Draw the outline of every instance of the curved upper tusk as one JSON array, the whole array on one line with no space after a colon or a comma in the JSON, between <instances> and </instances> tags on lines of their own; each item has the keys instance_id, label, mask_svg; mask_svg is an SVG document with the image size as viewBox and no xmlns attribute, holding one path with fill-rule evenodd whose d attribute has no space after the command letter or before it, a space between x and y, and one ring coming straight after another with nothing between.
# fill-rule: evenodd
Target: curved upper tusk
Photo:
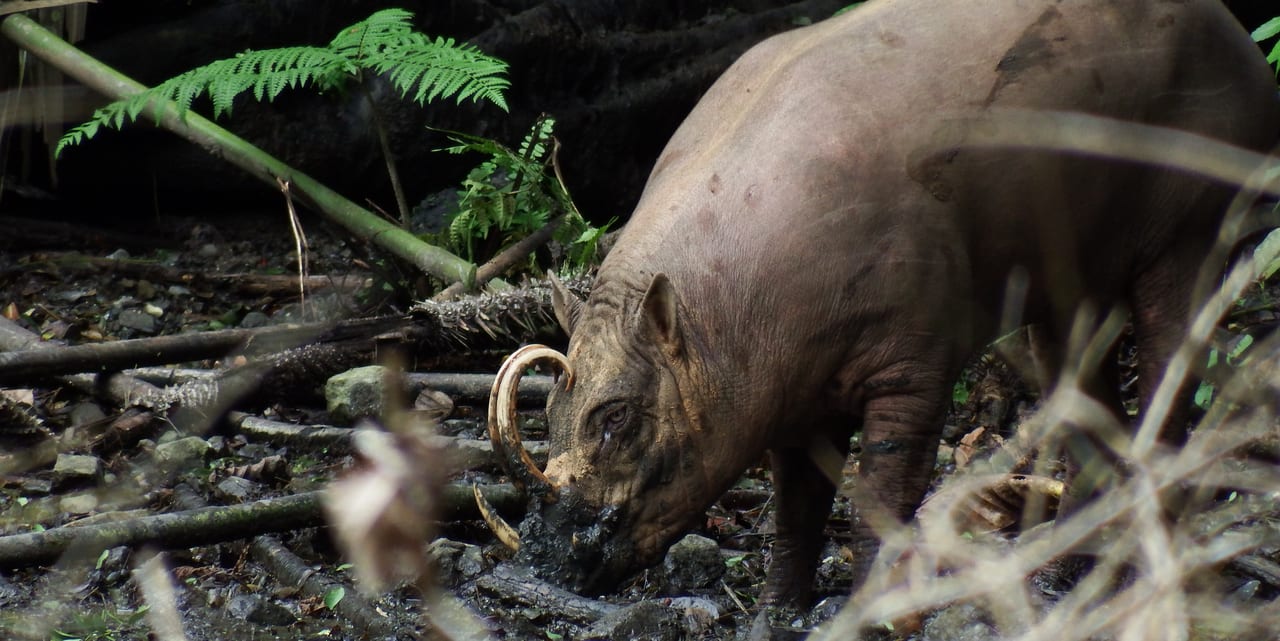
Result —
<instances>
[{"instance_id":1,"label":"curved upper tusk","mask_svg":"<svg viewBox=\"0 0 1280 641\"><path fill-rule=\"evenodd\" d=\"M549 359L556 363L566 374L566 390L572 385L573 377L567 358L559 352L543 345L534 344L520 348L507 357L500 368L491 389L488 412L488 432L495 451L506 466L514 482L523 485L534 483L544 484L554 491L560 490L534 462L522 443L516 423L516 393L520 379L527 367L540 360Z\"/></svg>"}]
</instances>

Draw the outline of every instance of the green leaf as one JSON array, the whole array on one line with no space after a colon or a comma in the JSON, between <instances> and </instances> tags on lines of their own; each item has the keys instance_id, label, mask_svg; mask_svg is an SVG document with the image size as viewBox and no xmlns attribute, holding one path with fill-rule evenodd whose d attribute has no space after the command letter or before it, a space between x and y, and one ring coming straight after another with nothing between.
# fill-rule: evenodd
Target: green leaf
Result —
<instances>
[{"instance_id":1,"label":"green leaf","mask_svg":"<svg viewBox=\"0 0 1280 641\"><path fill-rule=\"evenodd\" d=\"M967 382L963 380L958 380L953 386L952 400L954 405L961 406L965 405L968 401L970 394L970 390Z\"/></svg>"},{"instance_id":2,"label":"green leaf","mask_svg":"<svg viewBox=\"0 0 1280 641\"><path fill-rule=\"evenodd\" d=\"M1243 354L1253 343L1253 336L1248 334L1242 335L1233 347L1230 350L1227 355L1227 362L1233 365L1237 364Z\"/></svg>"},{"instance_id":3,"label":"green leaf","mask_svg":"<svg viewBox=\"0 0 1280 641\"><path fill-rule=\"evenodd\" d=\"M865 2L855 2L842 8L833 13L832 17L841 15L845 13L856 9L861 6Z\"/></svg>"},{"instance_id":4,"label":"green leaf","mask_svg":"<svg viewBox=\"0 0 1280 641\"><path fill-rule=\"evenodd\" d=\"M54 155L93 136L102 124L118 129L135 120L154 101L157 120L169 99L180 117L187 112L198 97L207 96L212 104L213 118L231 114L236 98L250 92L255 100L274 100L283 90L311 85L321 92L337 89L359 77L360 69L371 69L387 76L403 97L411 97L420 104L440 98L487 100L507 111L504 93L510 83L504 76L509 66L503 61L485 54L473 45L444 38L432 40L412 30L412 13L399 8L374 12L369 18L340 31L326 47L299 46L255 51L251 50L187 71L138 94L109 104L94 113L90 121L69 129L58 142Z\"/></svg>"},{"instance_id":5,"label":"green leaf","mask_svg":"<svg viewBox=\"0 0 1280 641\"><path fill-rule=\"evenodd\" d=\"M1280 34L1280 15L1263 24L1252 32L1251 37L1256 42L1260 42Z\"/></svg>"},{"instance_id":6,"label":"green leaf","mask_svg":"<svg viewBox=\"0 0 1280 641\"><path fill-rule=\"evenodd\" d=\"M1213 384L1206 381L1202 381L1194 394L1194 402L1196 406L1204 410L1208 409L1212 403L1215 389Z\"/></svg>"},{"instance_id":7,"label":"green leaf","mask_svg":"<svg viewBox=\"0 0 1280 641\"><path fill-rule=\"evenodd\" d=\"M345 596L345 588L341 586L334 586L325 592L323 599L323 603L327 609L332 610L342 601Z\"/></svg>"}]
</instances>

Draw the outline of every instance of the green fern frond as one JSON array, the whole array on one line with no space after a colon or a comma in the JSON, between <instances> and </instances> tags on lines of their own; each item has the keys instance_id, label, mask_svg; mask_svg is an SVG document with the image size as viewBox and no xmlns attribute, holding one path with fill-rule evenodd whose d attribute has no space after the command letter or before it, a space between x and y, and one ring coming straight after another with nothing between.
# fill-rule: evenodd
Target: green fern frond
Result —
<instances>
[{"instance_id":1,"label":"green fern frond","mask_svg":"<svg viewBox=\"0 0 1280 641\"><path fill-rule=\"evenodd\" d=\"M149 104L173 100L181 117L198 97L208 94L215 118L231 113L235 98L250 90L256 100L274 100L282 91L310 85L321 91L333 90L358 77L361 68L387 74L401 94L421 104L439 98L488 100L507 111L503 93L510 83L499 75L507 71L506 63L486 55L473 46L442 38L432 41L412 29L412 13L399 9L388 9L373 13L369 18L341 31L326 47L293 47L247 52L185 72L150 89L97 110L89 123L69 130L58 143L55 153L92 137L103 124L117 129L138 119Z\"/></svg>"},{"instance_id":2,"label":"green fern frond","mask_svg":"<svg viewBox=\"0 0 1280 641\"><path fill-rule=\"evenodd\" d=\"M354 62L379 53L388 46L401 43L407 35L412 33L412 12L394 8L377 11L365 20L344 29L329 42L329 49Z\"/></svg>"},{"instance_id":3,"label":"green fern frond","mask_svg":"<svg viewBox=\"0 0 1280 641\"><path fill-rule=\"evenodd\" d=\"M402 42L389 45L378 58L368 60L368 66L378 74L389 73L389 79L400 93L422 104L446 97L454 97L458 103L470 98L474 101L487 100L507 111L508 107L503 93L511 84L503 76L509 67L505 62L483 53L472 44L460 43L450 38L437 38L433 41L418 33L410 33Z\"/></svg>"},{"instance_id":4,"label":"green fern frond","mask_svg":"<svg viewBox=\"0 0 1280 641\"><path fill-rule=\"evenodd\" d=\"M555 119L545 114L536 121L533 129L523 138L519 148L519 155L531 161L541 161L545 156L547 149L546 143L552 139L555 123Z\"/></svg>"}]
</instances>

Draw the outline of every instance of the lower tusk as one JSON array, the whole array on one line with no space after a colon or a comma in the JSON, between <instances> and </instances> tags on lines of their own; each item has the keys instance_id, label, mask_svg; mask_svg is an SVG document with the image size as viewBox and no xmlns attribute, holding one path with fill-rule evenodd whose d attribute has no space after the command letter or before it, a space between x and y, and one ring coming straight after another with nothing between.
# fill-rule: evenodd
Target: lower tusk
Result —
<instances>
[{"instance_id":1,"label":"lower tusk","mask_svg":"<svg viewBox=\"0 0 1280 641\"><path fill-rule=\"evenodd\" d=\"M502 518L485 498L477 485L473 483L473 491L477 506L482 518L501 543L514 552L518 552L521 545L520 534Z\"/></svg>"}]
</instances>

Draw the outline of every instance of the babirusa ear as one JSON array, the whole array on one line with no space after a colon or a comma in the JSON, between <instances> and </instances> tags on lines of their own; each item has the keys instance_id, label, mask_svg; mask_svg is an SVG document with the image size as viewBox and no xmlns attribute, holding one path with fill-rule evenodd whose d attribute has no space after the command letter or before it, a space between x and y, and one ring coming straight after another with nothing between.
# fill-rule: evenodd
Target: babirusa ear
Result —
<instances>
[{"instance_id":1,"label":"babirusa ear","mask_svg":"<svg viewBox=\"0 0 1280 641\"><path fill-rule=\"evenodd\" d=\"M551 286L552 307L557 320L567 335L571 336L580 316L583 305L583 301L573 293L569 291L553 272L548 271L548 276Z\"/></svg>"},{"instance_id":2,"label":"babirusa ear","mask_svg":"<svg viewBox=\"0 0 1280 641\"><path fill-rule=\"evenodd\" d=\"M673 285L664 273L658 273L654 277L642 300L637 319L637 327L652 339L658 341L668 354L679 356L683 350L683 340L677 315L678 299Z\"/></svg>"}]
</instances>

